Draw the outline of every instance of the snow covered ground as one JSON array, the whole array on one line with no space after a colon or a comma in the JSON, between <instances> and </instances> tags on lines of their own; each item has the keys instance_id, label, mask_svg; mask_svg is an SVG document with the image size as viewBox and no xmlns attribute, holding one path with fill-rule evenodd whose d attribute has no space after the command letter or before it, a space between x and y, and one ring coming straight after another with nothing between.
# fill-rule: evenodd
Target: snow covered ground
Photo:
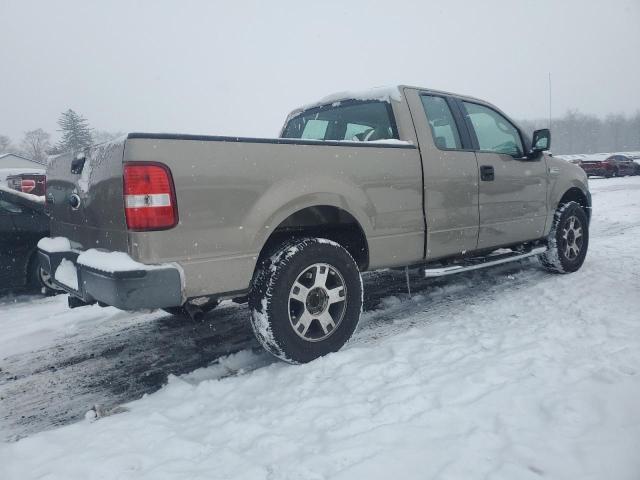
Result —
<instances>
[{"instance_id":1,"label":"snow covered ground","mask_svg":"<svg viewBox=\"0 0 640 480\"><path fill-rule=\"evenodd\" d=\"M341 351L300 367L273 361L254 347L243 321L247 309L225 304L198 326L157 313L130 315L111 308L88 307L66 312L63 298L11 297L0 301L0 317L4 333L0 342L0 407L13 413L0 415L2 430L18 433L20 410L34 404L45 412L53 404L90 410L94 394L104 399L106 390L79 387L92 383L92 376L125 389L149 372L176 373L161 390L115 409L90 411L82 421L0 445L0 479L89 479L108 478L163 479L323 479L327 478L514 479L596 479L639 480L640 471L640 177L590 180L594 204L590 251L582 271L563 277L546 273L533 260L438 280L415 279L412 298L402 291L402 276L392 272L370 276L365 283L369 307L353 340ZM52 373L46 367L54 357L61 359ZM94 349L93 364L83 357ZM186 339L189 332L197 338L193 345ZM76 372L69 365L86 365Z\"/></svg>"}]
</instances>

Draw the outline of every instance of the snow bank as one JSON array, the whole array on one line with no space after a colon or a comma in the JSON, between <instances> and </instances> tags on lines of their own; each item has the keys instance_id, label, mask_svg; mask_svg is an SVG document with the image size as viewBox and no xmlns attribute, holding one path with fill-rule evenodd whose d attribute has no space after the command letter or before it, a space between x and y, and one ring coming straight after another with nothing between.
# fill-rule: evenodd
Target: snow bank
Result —
<instances>
[{"instance_id":1,"label":"snow bank","mask_svg":"<svg viewBox=\"0 0 640 480\"><path fill-rule=\"evenodd\" d=\"M164 268L162 265L149 265L138 262L132 259L129 255L124 252L107 252L94 249L90 249L78 255L77 263L81 265L105 272L111 273L118 272L138 270L150 270Z\"/></svg>"},{"instance_id":2,"label":"snow bank","mask_svg":"<svg viewBox=\"0 0 640 480\"><path fill-rule=\"evenodd\" d=\"M65 237L44 237L40 239L37 245L38 248L47 252L52 253L70 251L72 248L69 239Z\"/></svg>"}]
</instances>

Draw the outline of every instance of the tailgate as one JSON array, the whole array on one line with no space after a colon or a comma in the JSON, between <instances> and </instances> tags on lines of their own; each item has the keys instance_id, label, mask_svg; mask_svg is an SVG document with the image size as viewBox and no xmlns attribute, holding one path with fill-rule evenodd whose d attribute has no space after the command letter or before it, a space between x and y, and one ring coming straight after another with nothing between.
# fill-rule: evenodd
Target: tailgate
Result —
<instances>
[{"instance_id":1,"label":"tailgate","mask_svg":"<svg viewBox=\"0 0 640 480\"><path fill-rule=\"evenodd\" d=\"M51 237L61 236L69 238L74 248L84 249L93 248L101 248L110 250L127 251L127 233L123 200L123 187L122 183L123 157L125 138L91 147L76 156L69 153L60 155L52 159L47 169L47 210L51 217Z\"/></svg>"}]
</instances>

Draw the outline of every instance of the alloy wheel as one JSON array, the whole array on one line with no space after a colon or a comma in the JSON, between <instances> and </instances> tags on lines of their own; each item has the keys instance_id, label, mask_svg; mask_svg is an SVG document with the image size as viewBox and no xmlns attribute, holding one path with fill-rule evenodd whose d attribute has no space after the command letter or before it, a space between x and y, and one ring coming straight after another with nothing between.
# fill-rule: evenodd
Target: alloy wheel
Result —
<instances>
[{"instance_id":1,"label":"alloy wheel","mask_svg":"<svg viewBox=\"0 0 640 480\"><path fill-rule=\"evenodd\" d=\"M574 214L566 220L562 230L561 250L566 258L571 261L575 260L579 255L581 251L584 239L582 225L579 219Z\"/></svg>"},{"instance_id":2,"label":"alloy wheel","mask_svg":"<svg viewBox=\"0 0 640 480\"><path fill-rule=\"evenodd\" d=\"M328 337L336 330L345 314L347 294L344 278L336 268L326 263L316 263L306 268L297 278L290 290L289 299L289 318L291 326L298 336L307 341L314 342L322 341Z\"/></svg>"}]
</instances>

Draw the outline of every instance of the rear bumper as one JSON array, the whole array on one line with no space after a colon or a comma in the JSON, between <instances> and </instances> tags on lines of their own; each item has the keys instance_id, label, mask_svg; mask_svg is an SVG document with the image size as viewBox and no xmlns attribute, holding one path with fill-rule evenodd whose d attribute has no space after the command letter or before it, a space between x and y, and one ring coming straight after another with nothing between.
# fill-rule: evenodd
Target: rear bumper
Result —
<instances>
[{"instance_id":1,"label":"rear bumper","mask_svg":"<svg viewBox=\"0 0 640 480\"><path fill-rule=\"evenodd\" d=\"M144 269L108 272L78 264L77 259L80 252L73 251L51 252L39 249L39 255L43 269L49 273L53 282L71 295L86 303L99 303L116 307L125 310L131 310L152 309L178 306L183 303L181 274L178 268L172 265L165 265L148 270ZM62 282L55 278L55 274L63 259L71 262L75 268L77 275L77 289Z\"/></svg>"}]
</instances>

